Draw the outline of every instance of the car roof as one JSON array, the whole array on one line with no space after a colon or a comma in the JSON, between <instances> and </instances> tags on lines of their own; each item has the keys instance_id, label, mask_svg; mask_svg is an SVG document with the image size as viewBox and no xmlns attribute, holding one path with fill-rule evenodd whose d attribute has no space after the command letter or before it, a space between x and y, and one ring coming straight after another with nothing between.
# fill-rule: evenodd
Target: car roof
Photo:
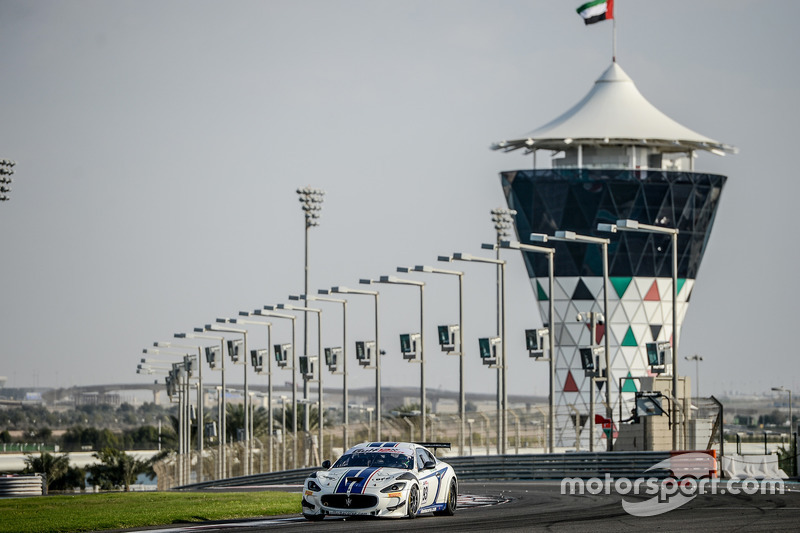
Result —
<instances>
[{"instance_id":1,"label":"car roof","mask_svg":"<svg viewBox=\"0 0 800 533\"><path fill-rule=\"evenodd\" d=\"M344 453L350 454L358 451L367 452L400 453L409 454L413 454L416 448L423 447L415 443L392 441L386 441L384 442L364 442L353 446Z\"/></svg>"}]
</instances>

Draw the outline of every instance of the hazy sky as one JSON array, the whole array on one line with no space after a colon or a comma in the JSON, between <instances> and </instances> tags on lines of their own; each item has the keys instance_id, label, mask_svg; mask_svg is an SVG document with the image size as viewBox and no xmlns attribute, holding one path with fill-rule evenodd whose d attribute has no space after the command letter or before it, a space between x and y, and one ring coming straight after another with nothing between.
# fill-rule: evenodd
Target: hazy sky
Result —
<instances>
[{"instance_id":1,"label":"hazy sky","mask_svg":"<svg viewBox=\"0 0 800 533\"><path fill-rule=\"evenodd\" d=\"M489 151L490 143L519 135L548 122L580 100L611 61L611 22L585 26L575 11L581 0L289 1L0 1L0 157L18 161L11 201L1 204L0 372L12 387L150 381L134 372L143 347L222 317L280 302L303 291L303 215L294 189L307 184L327 191L320 225L310 233L311 292L336 285L358 287L358 279L393 274L397 265L436 264L436 256L457 251L481 255L480 244L495 239L489 211L504 204L498 172L530 167L530 157ZM797 334L800 311L792 302L798 292L797 171L800 1L674 0L667 3L617 0L618 61L650 102L686 127L741 149L737 156L700 155L695 169L729 176L681 336L681 355L702 354L701 393L760 392L779 385L800 389ZM509 252L509 393L547 394L547 365L528 360L522 330L542 324L520 256ZM452 267L465 270L467 381L470 392L494 392L494 375L479 363L476 338L494 334L494 268L462 263ZM420 369L401 360L397 334L418 330L418 291L410 287L380 286L384 385L418 386ZM457 360L442 354L435 343L435 325L457 322L455 278L415 275L426 283L427 386L457 390ZM372 299L350 298L348 340L372 338ZM324 345L340 345L341 313L339 305L323 304ZM374 383L374 374L351 363L350 385L364 388ZM288 321L275 321L273 342L288 342ZM253 328L250 347L264 347L264 328ZM325 386L340 387L341 377L328 377ZM694 379L694 363L681 366ZM289 373L276 373L276 381L289 381Z\"/></svg>"}]
</instances>

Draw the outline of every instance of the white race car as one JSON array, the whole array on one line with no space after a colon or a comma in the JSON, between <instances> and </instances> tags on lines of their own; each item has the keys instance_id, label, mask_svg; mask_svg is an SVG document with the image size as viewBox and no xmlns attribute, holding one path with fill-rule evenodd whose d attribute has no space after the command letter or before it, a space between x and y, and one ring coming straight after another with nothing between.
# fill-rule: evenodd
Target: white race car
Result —
<instances>
[{"instance_id":1,"label":"white race car","mask_svg":"<svg viewBox=\"0 0 800 533\"><path fill-rule=\"evenodd\" d=\"M437 459L427 448L450 448L447 443L365 442L348 449L331 467L330 461L323 462L324 469L311 474L304 483L302 503L302 515L309 520L321 520L327 515L350 516L407 517L411 518L424 513L432 513L438 515L452 515L456 511L458 484L456 474L450 465Z\"/></svg>"}]
</instances>

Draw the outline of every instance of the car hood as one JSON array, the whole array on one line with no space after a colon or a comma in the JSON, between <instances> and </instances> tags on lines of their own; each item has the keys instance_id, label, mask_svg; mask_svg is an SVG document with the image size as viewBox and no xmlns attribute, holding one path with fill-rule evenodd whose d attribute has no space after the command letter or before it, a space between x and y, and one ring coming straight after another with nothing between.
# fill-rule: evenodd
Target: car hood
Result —
<instances>
[{"instance_id":1,"label":"car hood","mask_svg":"<svg viewBox=\"0 0 800 533\"><path fill-rule=\"evenodd\" d=\"M317 472L316 481L322 488L335 493L361 493L371 487L381 488L404 474L410 474L410 470L384 467L342 467Z\"/></svg>"}]
</instances>

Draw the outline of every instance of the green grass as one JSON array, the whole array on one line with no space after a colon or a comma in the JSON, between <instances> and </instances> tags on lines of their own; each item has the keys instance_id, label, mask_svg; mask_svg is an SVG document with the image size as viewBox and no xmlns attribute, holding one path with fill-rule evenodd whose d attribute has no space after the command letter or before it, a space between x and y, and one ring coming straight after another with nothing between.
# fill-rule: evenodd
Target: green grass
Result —
<instances>
[{"instance_id":1,"label":"green grass","mask_svg":"<svg viewBox=\"0 0 800 533\"><path fill-rule=\"evenodd\" d=\"M28 533L75 532L115 529L251 517L297 514L301 513L300 498L299 494L265 491L263 492L205 493L140 492L63 495L23 498L0 499L0 532Z\"/></svg>"}]
</instances>

